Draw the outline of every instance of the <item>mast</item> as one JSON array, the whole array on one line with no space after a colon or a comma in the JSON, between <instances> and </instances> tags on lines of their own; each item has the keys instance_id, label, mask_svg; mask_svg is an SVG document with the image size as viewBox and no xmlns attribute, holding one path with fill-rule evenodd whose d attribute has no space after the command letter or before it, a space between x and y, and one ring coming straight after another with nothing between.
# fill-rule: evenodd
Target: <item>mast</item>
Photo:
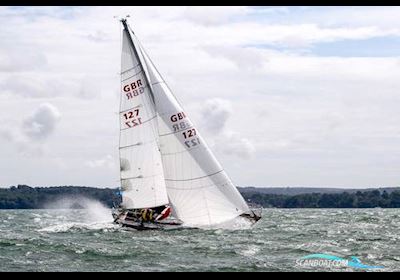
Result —
<instances>
[{"instance_id":1,"label":"mast","mask_svg":"<svg viewBox=\"0 0 400 280\"><path fill-rule=\"evenodd\" d=\"M124 30L126 33L129 41L132 46L135 55L140 64L142 65L146 82L148 85L150 89L150 92L153 103L155 104L155 100L152 88L152 85L148 76L147 71L144 66L145 65L142 61L140 56L137 50L136 44L134 42L130 33L130 30L134 35L134 32L129 26L126 18L122 18L121 21L124 27Z\"/></svg>"},{"instance_id":2,"label":"mast","mask_svg":"<svg viewBox=\"0 0 400 280\"><path fill-rule=\"evenodd\" d=\"M142 79L145 83L140 83L143 89L141 93L127 99L122 95L124 104L121 108L120 115L122 121L126 111L141 107L142 121L138 126L126 128L120 132L125 134L123 146L125 150L124 158L131 166L121 170L125 175L125 182L130 191L126 197L134 201L126 201L135 208L147 208L169 203L171 204L177 217L188 225L204 226L222 223L250 212L249 207L204 140L182 107L180 103L166 83L124 18L120 20L124 28L125 48L123 52L123 58L127 65L122 70L122 83L123 89L131 87L135 90L139 87L138 81ZM130 61L134 61L133 65L128 65ZM150 178L157 178L150 183Z\"/></svg>"},{"instance_id":3,"label":"mast","mask_svg":"<svg viewBox=\"0 0 400 280\"><path fill-rule=\"evenodd\" d=\"M120 19L124 27L122 40L121 74L121 98L119 114L120 122L120 141L119 145L120 157L120 174L123 203L123 207L129 209L138 209L155 207L169 203L168 196L166 190L158 138L157 114L153 95L150 82L146 74L141 55L136 47L135 41L137 40L134 35L130 34L129 28L126 19Z\"/></svg>"}]
</instances>

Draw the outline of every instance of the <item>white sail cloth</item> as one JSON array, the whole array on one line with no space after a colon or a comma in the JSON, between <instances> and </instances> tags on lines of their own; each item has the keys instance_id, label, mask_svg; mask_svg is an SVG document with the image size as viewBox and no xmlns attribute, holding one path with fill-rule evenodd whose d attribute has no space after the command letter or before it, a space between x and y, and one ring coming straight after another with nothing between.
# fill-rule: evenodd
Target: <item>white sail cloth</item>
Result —
<instances>
[{"instance_id":1,"label":"white sail cloth","mask_svg":"<svg viewBox=\"0 0 400 280\"><path fill-rule=\"evenodd\" d=\"M119 118L120 118L120 158L122 198L122 206L129 209L148 208L168 204L169 202L167 194L163 171L162 161L159 149L158 140L157 115L155 111L154 103L151 97L151 92L147 82L143 68L137 53L132 44L127 30L123 30L122 56L121 71L121 98Z\"/></svg>"},{"instance_id":2,"label":"white sail cloth","mask_svg":"<svg viewBox=\"0 0 400 280\"><path fill-rule=\"evenodd\" d=\"M241 214L250 211L248 206L209 148L197 129L193 124L182 107L174 96L150 59L134 35L132 35L136 48L141 55L143 67L148 76L154 98L156 111L158 116L158 128L161 156L168 196L178 218L188 225L207 226L222 223L235 218Z\"/></svg>"}]
</instances>

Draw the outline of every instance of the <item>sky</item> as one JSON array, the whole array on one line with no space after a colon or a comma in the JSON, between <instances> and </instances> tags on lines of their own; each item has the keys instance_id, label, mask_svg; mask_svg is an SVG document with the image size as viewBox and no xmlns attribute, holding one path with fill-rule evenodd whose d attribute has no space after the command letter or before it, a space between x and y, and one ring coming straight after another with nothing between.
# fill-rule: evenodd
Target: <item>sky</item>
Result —
<instances>
[{"instance_id":1,"label":"sky","mask_svg":"<svg viewBox=\"0 0 400 280\"><path fill-rule=\"evenodd\" d=\"M168 84L235 184L239 186L282 187L334 187L353 188L400 186L400 17L400 7L111 7L0 7L0 187L24 184L35 186L75 185L80 186L117 187L119 183L118 140L119 128L118 115L120 88L121 25L117 18L128 15L130 25Z\"/></svg>"}]
</instances>

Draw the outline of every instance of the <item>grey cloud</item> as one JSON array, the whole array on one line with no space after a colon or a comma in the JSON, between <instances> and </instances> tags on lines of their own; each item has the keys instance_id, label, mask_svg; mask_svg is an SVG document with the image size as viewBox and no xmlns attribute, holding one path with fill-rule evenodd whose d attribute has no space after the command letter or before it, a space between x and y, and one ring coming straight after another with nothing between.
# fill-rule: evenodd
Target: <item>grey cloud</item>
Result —
<instances>
[{"instance_id":1,"label":"grey cloud","mask_svg":"<svg viewBox=\"0 0 400 280\"><path fill-rule=\"evenodd\" d=\"M224 99L214 98L215 99L210 99L206 101L202 109L202 116L203 124L209 132L214 133L218 133L225 129L226 123L229 117L233 112L230 102Z\"/></svg>"},{"instance_id":2,"label":"grey cloud","mask_svg":"<svg viewBox=\"0 0 400 280\"><path fill-rule=\"evenodd\" d=\"M13 141L14 137L11 130L9 129L4 128L0 128L0 137L8 141Z\"/></svg>"},{"instance_id":3,"label":"grey cloud","mask_svg":"<svg viewBox=\"0 0 400 280\"><path fill-rule=\"evenodd\" d=\"M248 159L252 157L256 149L249 139L243 137L238 133L230 130L227 126L227 122L233 111L231 104L228 100L214 98L206 101L201 111L203 121L202 125L213 142L212 142L215 149L223 153L223 154L236 156L243 159Z\"/></svg>"},{"instance_id":4,"label":"grey cloud","mask_svg":"<svg viewBox=\"0 0 400 280\"><path fill-rule=\"evenodd\" d=\"M59 121L61 117L59 110L54 106L48 103L45 103L40 105L34 113L23 122L22 127L23 132L26 136L32 140L37 141L43 140L50 136L54 132Z\"/></svg>"},{"instance_id":5,"label":"grey cloud","mask_svg":"<svg viewBox=\"0 0 400 280\"><path fill-rule=\"evenodd\" d=\"M40 143L33 143L30 141L15 128L8 127L4 127L0 128L0 140L3 139L7 142L7 145L12 145L6 147L12 148L11 151L15 148L18 153L25 158L30 158L35 157L35 158L43 156L44 150Z\"/></svg>"},{"instance_id":6,"label":"grey cloud","mask_svg":"<svg viewBox=\"0 0 400 280\"><path fill-rule=\"evenodd\" d=\"M253 157L256 150L254 146L250 140L246 138L241 137L241 135L237 133L228 131L222 133L219 138L224 140L216 142L216 149L227 155L231 155L236 156L243 159L249 159Z\"/></svg>"}]
</instances>

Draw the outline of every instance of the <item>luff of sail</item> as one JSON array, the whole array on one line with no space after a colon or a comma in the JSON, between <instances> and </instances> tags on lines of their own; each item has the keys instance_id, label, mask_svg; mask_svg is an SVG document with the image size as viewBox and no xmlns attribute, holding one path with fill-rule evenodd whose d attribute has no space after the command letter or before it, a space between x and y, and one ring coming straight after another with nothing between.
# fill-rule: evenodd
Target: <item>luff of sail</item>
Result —
<instances>
[{"instance_id":1,"label":"luff of sail","mask_svg":"<svg viewBox=\"0 0 400 280\"><path fill-rule=\"evenodd\" d=\"M151 92L142 65L126 24L123 33L121 72L121 99L119 116L120 120L120 169L122 196L122 206L127 209L149 208L167 204L169 203L167 194L158 142L157 116L155 109L154 102L151 97Z\"/></svg>"},{"instance_id":2,"label":"luff of sail","mask_svg":"<svg viewBox=\"0 0 400 280\"><path fill-rule=\"evenodd\" d=\"M188 225L212 225L221 223L231 220L244 213L249 213L250 209L199 133L163 79L135 36L132 36L138 51L144 59L143 65L149 77L158 115L158 126L162 159L168 196L178 218Z\"/></svg>"}]
</instances>

